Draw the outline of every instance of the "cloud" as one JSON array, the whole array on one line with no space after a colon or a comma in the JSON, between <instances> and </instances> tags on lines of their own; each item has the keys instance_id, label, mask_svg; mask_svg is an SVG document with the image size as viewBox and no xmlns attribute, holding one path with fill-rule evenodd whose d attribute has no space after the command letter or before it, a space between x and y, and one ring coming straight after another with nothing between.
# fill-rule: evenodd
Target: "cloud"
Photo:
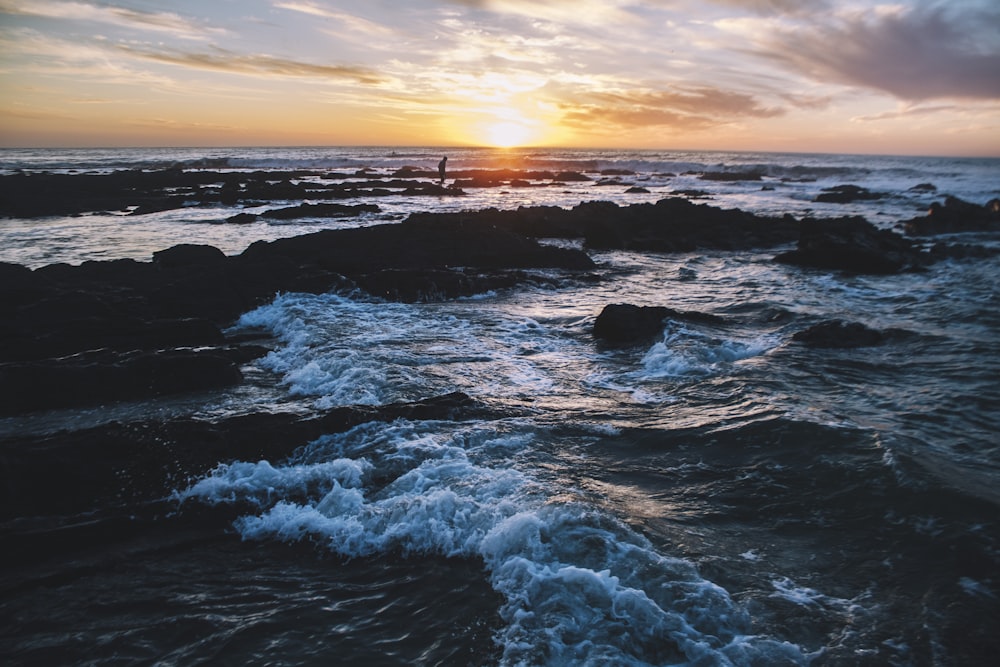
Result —
<instances>
[{"instance_id":1,"label":"cloud","mask_svg":"<svg viewBox=\"0 0 1000 667\"><path fill-rule=\"evenodd\" d=\"M711 3L744 10L763 15L790 14L802 14L828 11L830 4L829 0L711 0Z\"/></svg>"},{"instance_id":2,"label":"cloud","mask_svg":"<svg viewBox=\"0 0 1000 667\"><path fill-rule=\"evenodd\" d=\"M330 20L336 22L337 30L323 30L329 34L340 37L353 37L360 41L372 38L389 39L395 34L394 30L388 27L348 13L333 11L316 5L310 2L276 2L273 7Z\"/></svg>"},{"instance_id":3,"label":"cloud","mask_svg":"<svg viewBox=\"0 0 1000 667\"><path fill-rule=\"evenodd\" d=\"M931 99L1000 99L1000 33L994 29L1000 22L1000 11L993 9L970 10L961 15L942 8L893 8L878 12L848 15L827 24L779 30L759 45L756 53L784 67L823 82L832 82L882 91L903 100L920 101Z\"/></svg>"},{"instance_id":4,"label":"cloud","mask_svg":"<svg viewBox=\"0 0 1000 667\"><path fill-rule=\"evenodd\" d=\"M627 10L630 3L617 0L449 0L451 3L474 9L486 10L501 14L511 14L533 19L563 24L598 26L606 27L611 25L636 23L639 19Z\"/></svg>"},{"instance_id":5,"label":"cloud","mask_svg":"<svg viewBox=\"0 0 1000 667\"><path fill-rule=\"evenodd\" d=\"M75 117L64 113L51 112L46 110L36 109L0 108L0 118L12 118L24 120L64 121L69 120L75 120Z\"/></svg>"},{"instance_id":6,"label":"cloud","mask_svg":"<svg viewBox=\"0 0 1000 667\"><path fill-rule=\"evenodd\" d=\"M302 77L342 80L351 80L365 84L380 84L388 80L372 69L357 66L325 65L316 64L261 54L239 54L216 48L213 53L204 53L169 50L153 51L119 43L117 49L131 56L160 63L205 70L255 76Z\"/></svg>"},{"instance_id":7,"label":"cloud","mask_svg":"<svg viewBox=\"0 0 1000 667\"><path fill-rule=\"evenodd\" d=\"M247 129L238 125L179 121L174 119L160 118L142 118L130 120L126 123L131 126L150 128L154 128L159 130L182 131L193 131L229 132Z\"/></svg>"},{"instance_id":8,"label":"cloud","mask_svg":"<svg viewBox=\"0 0 1000 667\"><path fill-rule=\"evenodd\" d=\"M105 40L98 39L90 42L79 40L68 40L50 36L28 28L13 29L0 29L0 49L14 65L8 69L0 69L0 75L13 74L9 81L36 81L40 77L58 77L76 84L87 81L141 86L146 89L173 87L173 81L155 73L135 69L121 57L121 52L115 49Z\"/></svg>"},{"instance_id":9,"label":"cloud","mask_svg":"<svg viewBox=\"0 0 1000 667\"><path fill-rule=\"evenodd\" d=\"M276 2L273 6L280 9L284 9L319 17L330 18L337 18L338 14L309 2Z\"/></svg>"},{"instance_id":10,"label":"cloud","mask_svg":"<svg viewBox=\"0 0 1000 667\"><path fill-rule=\"evenodd\" d=\"M882 112L882 113L851 118L852 122L871 122L923 116L931 115L943 112L949 112L960 111L960 108L954 105L938 105L940 106L906 108L894 111Z\"/></svg>"},{"instance_id":11,"label":"cloud","mask_svg":"<svg viewBox=\"0 0 1000 667\"><path fill-rule=\"evenodd\" d=\"M76 1L44 0L0 0L0 13L7 14L79 21L90 21L130 28L136 28L169 33L182 38L195 38L204 37L211 33L224 33L224 30L215 28L211 29L171 12L151 12L107 5Z\"/></svg>"},{"instance_id":12,"label":"cloud","mask_svg":"<svg viewBox=\"0 0 1000 667\"><path fill-rule=\"evenodd\" d=\"M669 126L676 129L700 130L729 123L742 118L767 118L784 115L784 109L764 106L751 95L708 87L695 87L653 91L610 92L586 94L576 103L564 102L565 121L573 124L590 126L611 124L622 127Z\"/></svg>"}]
</instances>

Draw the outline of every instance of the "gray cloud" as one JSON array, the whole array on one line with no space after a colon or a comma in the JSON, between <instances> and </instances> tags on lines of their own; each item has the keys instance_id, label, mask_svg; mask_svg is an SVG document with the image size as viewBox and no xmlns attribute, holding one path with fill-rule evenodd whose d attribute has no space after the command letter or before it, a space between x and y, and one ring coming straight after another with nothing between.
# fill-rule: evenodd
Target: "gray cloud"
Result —
<instances>
[{"instance_id":1,"label":"gray cloud","mask_svg":"<svg viewBox=\"0 0 1000 667\"><path fill-rule=\"evenodd\" d=\"M860 14L822 26L778 33L770 38L757 53L783 66L824 82L834 82L883 91L903 100L916 101L939 98L1000 99L1000 30L1000 11L984 9L957 15L945 7L912 9L879 15L874 20Z\"/></svg>"},{"instance_id":2,"label":"gray cloud","mask_svg":"<svg viewBox=\"0 0 1000 667\"><path fill-rule=\"evenodd\" d=\"M829 0L710 0L715 4L741 9L764 15L787 14L801 14L828 10L830 5Z\"/></svg>"}]
</instances>

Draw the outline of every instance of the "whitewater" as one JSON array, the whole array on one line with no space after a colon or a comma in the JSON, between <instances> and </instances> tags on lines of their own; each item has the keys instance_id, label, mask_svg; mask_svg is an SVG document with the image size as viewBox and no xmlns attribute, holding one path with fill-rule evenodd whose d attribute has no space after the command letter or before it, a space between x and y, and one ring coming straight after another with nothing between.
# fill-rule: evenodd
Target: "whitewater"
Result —
<instances>
[{"instance_id":1,"label":"whitewater","mask_svg":"<svg viewBox=\"0 0 1000 667\"><path fill-rule=\"evenodd\" d=\"M13 664L868 665L986 665L996 655L1000 611L1000 253L937 262L924 271L879 277L778 265L772 251L589 252L597 267L586 274L532 269L519 286L458 298L395 303L355 290L281 294L233 322L228 334L266 336L271 352L244 365L244 384L210 393L0 417L0 435L42 434L149 417L212 420L259 412L311 415L346 406L380 406L462 392L482 405L482 413L453 420L372 421L318 438L281 460L230 460L172 490L162 531L176 530L175 518L222 511L235 517L222 528L190 529L101 567L67 567L56 575L5 579L0 650ZM200 205L142 215L113 210L78 216L0 220L0 260L30 266L128 258L142 261L176 243L204 243L236 255L252 243L327 229L399 223L412 213L612 201L622 206L676 196L764 215L829 218L857 214L888 230L948 195L981 204L1000 195L998 159L662 151L363 147L331 148L0 150L0 171L79 173L122 170L309 171L304 179L333 180L345 169L387 179L404 167L432 170L445 154L450 170L545 170L582 172L589 179L550 185L468 188L462 197L394 195L378 198L379 211L333 219L319 217L226 224L228 217L269 207ZM605 305L618 303L667 307L705 317L667 319L653 341L613 347L593 339L592 324ZM793 334L834 318L895 333L882 345L846 349L806 347ZM851 183L883 196L846 203L816 202L824 189ZM1000 250L1000 232L953 234L949 240ZM748 176L706 180L704 173Z\"/></svg>"}]
</instances>

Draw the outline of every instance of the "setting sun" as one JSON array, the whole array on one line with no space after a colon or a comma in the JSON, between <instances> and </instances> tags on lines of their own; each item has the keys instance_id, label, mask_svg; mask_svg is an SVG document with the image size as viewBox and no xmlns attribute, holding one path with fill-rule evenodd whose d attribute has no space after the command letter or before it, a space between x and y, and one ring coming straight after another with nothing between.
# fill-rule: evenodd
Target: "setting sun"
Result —
<instances>
[{"instance_id":1,"label":"setting sun","mask_svg":"<svg viewBox=\"0 0 1000 667\"><path fill-rule=\"evenodd\" d=\"M532 129L526 125L521 123L509 121L503 121L488 126L486 134L486 139L489 144L496 147L505 148L520 146L527 142L531 137L533 133Z\"/></svg>"}]
</instances>

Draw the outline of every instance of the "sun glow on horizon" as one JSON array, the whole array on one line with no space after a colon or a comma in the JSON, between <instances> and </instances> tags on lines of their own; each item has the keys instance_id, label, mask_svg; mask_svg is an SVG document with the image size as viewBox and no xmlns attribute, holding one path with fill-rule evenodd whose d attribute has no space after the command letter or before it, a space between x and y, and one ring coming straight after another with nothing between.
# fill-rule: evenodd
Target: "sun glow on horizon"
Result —
<instances>
[{"instance_id":1,"label":"sun glow on horizon","mask_svg":"<svg viewBox=\"0 0 1000 667\"><path fill-rule=\"evenodd\" d=\"M513 121L502 121L488 125L486 129L486 143L496 148L511 148L521 146L529 142L535 133L533 129L525 124Z\"/></svg>"}]
</instances>

